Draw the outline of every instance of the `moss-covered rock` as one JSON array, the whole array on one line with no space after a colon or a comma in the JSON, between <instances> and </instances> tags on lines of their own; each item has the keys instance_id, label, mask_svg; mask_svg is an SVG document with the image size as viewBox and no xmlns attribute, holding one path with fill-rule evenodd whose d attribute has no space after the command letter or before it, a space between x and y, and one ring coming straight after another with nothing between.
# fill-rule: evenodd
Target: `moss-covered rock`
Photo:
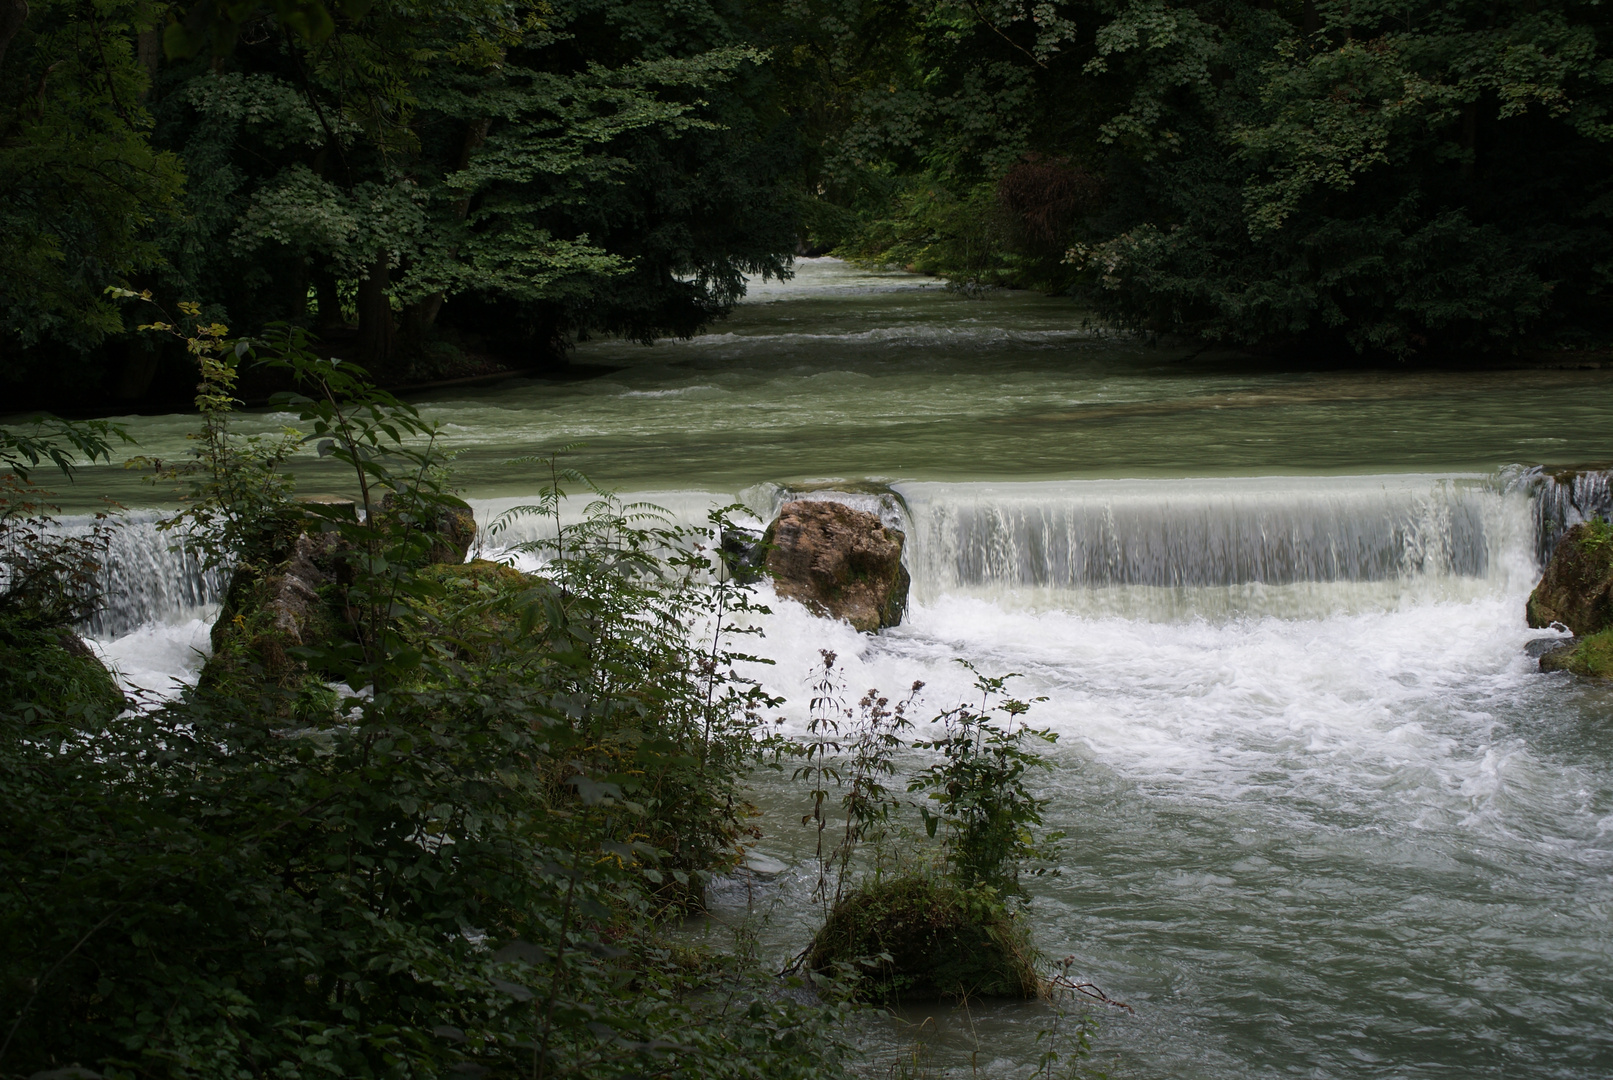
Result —
<instances>
[{"instance_id":1,"label":"moss-covered rock","mask_svg":"<svg viewBox=\"0 0 1613 1080\"><path fill-rule=\"evenodd\" d=\"M81 639L66 628L39 629L0 625L0 701L8 708L33 705L56 715L88 708L110 715L121 711L128 704L114 677Z\"/></svg>"},{"instance_id":2,"label":"moss-covered rock","mask_svg":"<svg viewBox=\"0 0 1613 1080\"><path fill-rule=\"evenodd\" d=\"M1540 657L1539 667L1542 672L1567 671L1578 675L1605 678L1613 677L1613 628L1576 639L1546 653Z\"/></svg>"},{"instance_id":3,"label":"moss-covered rock","mask_svg":"<svg viewBox=\"0 0 1613 1080\"><path fill-rule=\"evenodd\" d=\"M464 500L448 495L435 495L428 504L418 506L407 515L405 524L420 528L430 538L430 546L420 560L421 565L464 563L478 535L473 509ZM396 520L405 517L394 496L388 495L383 500L379 509L378 521Z\"/></svg>"},{"instance_id":4,"label":"moss-covered rock","mask_svg":"<svg viewBox=\"0 0 1613 1080\"><path fill-rule=\"evenodd\" d=\"M963 888L946 880L913 874L868 881L838 905L813 941L805 962L814 972L831 973L841 964L854 964L864 973L857 992L863 1000L885 1003L971 997L1032 998L1041 992L1034 951L1025 931L993 894Z\"/></svg>"},{"instance_id":5,"label":"moss-covered rock","mask_svg":"<svg viewBox=\"0 0 1613 1080\"><path fill-rule=\"evenodd\" d=\"M228 692L254 684L265 684L296 692L324 685L292 651L299 647L329 645L352 639L352 630L342 611L337 584L344 567L342 546L335 532L299 533L288 543L286 557L273 565L243 564L234 571L219 615L209 635L213 650L198 679L199 690Z\"/></svg>"},{"instance_id":6,"label":"moss-covered rock","mask_svg":"<svg viewBox=\"0 0 1613 1080\"><path fill-rule=\"evenodd\" d=\"M1560 623L1579 636L1595 634L1613 625L1613 525L1600 519L1577 524L1567 531L1559 541L1541 580L1528 599L1526 613L1529 625L1538 629Z\"/></svg>"}]
</instances>

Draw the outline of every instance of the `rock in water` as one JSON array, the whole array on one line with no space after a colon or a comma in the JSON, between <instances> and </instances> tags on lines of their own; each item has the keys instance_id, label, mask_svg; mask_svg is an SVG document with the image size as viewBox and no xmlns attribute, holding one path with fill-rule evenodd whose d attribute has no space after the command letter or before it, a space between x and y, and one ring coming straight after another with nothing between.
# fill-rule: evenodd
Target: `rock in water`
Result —
<instances>
[{"instance_id":1,"label":"rock in water","mask_svg":"<svg viewBox=\"0 0 1613 1080\"><path fill-rule=\"evenodd\" d=\"M478 534L473 510L464 500L448 495L435 495L414 504L406 511L402 509L396 496L389 494L382 501L379 508L380 520L396 519L411 527L420 529L429 539L430 545L419 560L424 564L453 564L465 562Z\"/></svg>"},{"instance_id":2,"label":"rock in water","mask_svg":"<svg viewBox=\"0 0 1613 1080\"><path fill-rule=\"evenodd\" d=\"M823 928L816 935L804 959L809 970L830 975L848 966L862 974L855 991L858 999L886 1004L978 997L1033 998L1041 991L1034 951L1022 923L1014 919L994 894L964 889L951 882L927 877L901 875L866 882L837 904Z\"/></svg>"},{"instance_id":3,"label":"rock in water","mask_svg":"<svg viewBox=\"0 0 1613 1080\"><path fill-rule=\"evenodd\" d=\"M765 535L766 568L775 578L778 594L800 602L816 614L847 621L857 630L867 632L898 624L905 608L911 578L900 562L905 539L903 532L884 526L875 515L834 502L801 500L785 504Z\"/></svg>"},{"instance_id":4,"label":"rock in water","mask_svg":"<svg viewBox=\"0 0 1613 1080\"><path fill-rule=\"evenodd\" d=\"M1560 623L1579 637L1594 634L1613 625L1613 527L1600 520L1574 525L1559 541L1542 579L1529 598L1526 611L1529 626L1539 629Z\"/></svg>"},{"instance_id":5,"label":"rock in water","mask_svg":"<svg viewBox=\"0 0 1613 1080\"><path fill-rule=\"evenodd\" d=\"M244 565L234 572L219 616L210 633L213 655L204 667L200 681L204 688L219 686L248 670L282 686L296 685L306 677L306 666L289 654L288 649L339 640L349 634L328 594L340 571L341 545L335 533L300 533L292 541L284 561L267 569Z\"/></svg>"}]
</instances>

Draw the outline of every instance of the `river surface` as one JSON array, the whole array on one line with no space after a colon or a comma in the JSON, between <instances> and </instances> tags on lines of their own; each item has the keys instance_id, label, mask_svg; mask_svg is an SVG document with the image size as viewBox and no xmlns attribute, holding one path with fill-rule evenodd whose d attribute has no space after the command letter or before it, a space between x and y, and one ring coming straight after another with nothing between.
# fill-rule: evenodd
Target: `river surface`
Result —
<instances>
[{"instance_id":1,"label":"river surface","mask_svg":"<svg viewBox=\"0 0 1613 1080\"><path fill-rule=\"evenodd\" d=\"M1013 293L968 300L915 276L861 273L831 260L807 260L794 282L761 284L730 320L689 343L585 343L577 356L597 377L421 395L458 457L455 477L486 518L539 485L532 457L579 440L567 460L595 478L693 516L704 506L741 500L761 519L791 490L836 484L907 531L914 601L903 626L868 637L776 601L757 650L777 662L756 674L787 698L786 725L800 730L819 648L838 653L849 692L902 690L919 678L931 713L968 692L962 657L989 674L1020 672L1019 694L1045 696L1031 718L1059 735L1043 785L1050 825L1065 832L1058 877L1035 879L1028 915L1041 950L1134 1011L1099 1006L1093 1063L1113 1077L1608 1077L1613 1058L1613 687L1536 671L1522 605L1540 570L1542 481L1510 466L1613 460L1613 372L1299 372L1145 345L1089 329L1069 302ZM98 626L98 644L130 680L157 689L196 672L213 590L141 525L119 544L118 607ZM869 1018L857 1033L872 1077L927 1040L931 1075L1030 1076L1050 1013L1040 1004L982 1003ZM717 889L714 926L757 918L762 948L781 957L801 947L812 926L799 795L782 776L761 775L755 798L768 811L759 850L793 868ZM145 454L182 452L186 417L131 418ZM86 469L75 493L153 504L127 473ZM311 459L296 463L305 491L337 484ZM291 418L257 413L246 424L271 431Z\"/></svg>"}]
</instances>

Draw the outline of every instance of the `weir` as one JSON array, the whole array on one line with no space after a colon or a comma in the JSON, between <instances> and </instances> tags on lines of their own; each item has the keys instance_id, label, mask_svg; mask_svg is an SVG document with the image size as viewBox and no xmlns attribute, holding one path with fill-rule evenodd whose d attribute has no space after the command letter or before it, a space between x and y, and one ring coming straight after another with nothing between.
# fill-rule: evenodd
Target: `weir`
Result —
<instances>
[{"instance_id":1,"label":"weir","mask_svg":"<svg viewBox=\"0 0 1613 1080\"><path fill-rule=\"evenodd\" d=\"M1489 591L1534 573L1536 547L1527 492L1494 476L1394 476L1098 481L1039 484L902 485L911 527L910 567L921 600L955 592L994 596L1030 590L1061 606L1119 608L1141 616L1190 614L1196 598L1222 611L1243 608L1235 593L1254 603L1262 591L1298 586L1378 585L1372 592L1391 602L1404 593ZM1328 606L1353 606L1316 589L1288 589L1310 598L1289 614L1325 614Z\"/></svg>"},{"instance_id":2,"label":"weir","mask_svg":"<svg viewBox=\"0 0 1613 1080\"><path fill-rule=\"evenodd\" d=\"M120 637L142 627L199 617L221 601L228 578L226 571L206 569L193 546L186 545L182 531L160 531L157 526L165 515L151 511L134 511L115 521L102 569L100 585L102 604L98 614L78 629L87 636L103 640ZM62 518L60 532L85 536L94 525L91 517Z\"/></svg>"},{"instance_id":3,"label":"weir","mask_svg":"<svg viewBox=\"0 0 1613 1080\"><path fill-rule=\"evenodd\" d=\"M964 594L1070 610L1156 619L1248 613L1309 617L1418 599L1452 599L1527 589L1562 532L1577 521L1613 508L1613 487L1606 472L1554 477L1537 469L1513 468L1497 474L1097 480L1020 483L898 483L886 489L796 491L773 484L748 489L738 497L764 521L789 497L839 499L870 511L908 534L907 560L917 602ZM114 531L103 580L105 607L83 630L99 640L122 636L142 626L193 618L220 600L227 575L205 569L178 533L157 531L158 514L130 513ZM645 493L676 520L697 523L731 496L699 492ZM486 542L491 550L553 532L550 519L529 517L513 521L503 536ZM481 526L522 499L476 503ZM64 531L87 531L90 518L64 520ZM584 499L566 507L565 517L575 521Z\"/></svg>"}]
</instances>

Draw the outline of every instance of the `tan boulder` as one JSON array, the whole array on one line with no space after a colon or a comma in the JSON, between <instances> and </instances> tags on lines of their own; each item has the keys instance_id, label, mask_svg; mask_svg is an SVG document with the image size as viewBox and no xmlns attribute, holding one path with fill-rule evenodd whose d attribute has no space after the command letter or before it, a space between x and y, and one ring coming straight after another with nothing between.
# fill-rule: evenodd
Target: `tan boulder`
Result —
<instances>
[{"instance_id":1,"label":"tan boulder","mask_svg":"<svg viewBox=\"0 0 1613 1080\"><path fill-rule=\"evenodd\" d=\"M785 504L763 538L766 569L773 575L779 595L799 601L816 614L847 621L856 629L867 632L899 624L906 602L911 578L901 563L905 534L884 525L877 516L836 502L801 500Z\"/></svg>"}]
</instances>

